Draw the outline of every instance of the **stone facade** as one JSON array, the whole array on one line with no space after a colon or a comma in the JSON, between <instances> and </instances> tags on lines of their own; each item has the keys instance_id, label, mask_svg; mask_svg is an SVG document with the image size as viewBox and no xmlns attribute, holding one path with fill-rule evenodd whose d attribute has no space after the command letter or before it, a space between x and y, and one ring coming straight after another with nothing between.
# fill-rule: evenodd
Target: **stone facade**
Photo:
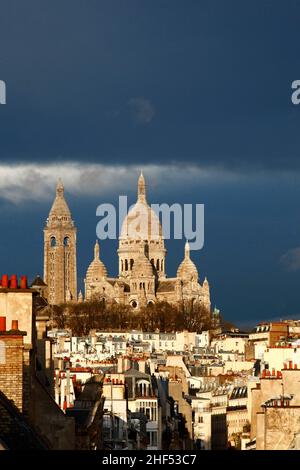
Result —
<instances>
[{"instance_id":1,"label":"stone facade","mask_svg":"<svg viewBox=\"0 0 300 470\"><path fill-rule=\"evenodd\" d=\"M51 304L58 304L73 300L77 300L77 279L76 256L76 228L72 219L71 213L64 197L64 188L62 182L59 181L56 188L56 196L49 214L44 231L44 280L48 287L48 302Z\"/></svg>"},{"instance_id":2,"label":"stone facade","mask_svg":"<svg viewBox=\"0 0 300 470\"><path fill-rule=\"evenodd\" d=\"M257 442L256 450L290 450L295 448L295 439L300 433L300 406L289 406L287 407L273 407L265 409L264 413L258 413Z\"/></svg>"},{"instance_id":3,"label":"stone facade","mask_svg":"<svg viewBox=\"0 0 300 470\"><path fill-rule=\"evenodd\" d=\"M184 258L179 267L175 278L167 278L165 269L166 263L166 251L160 222L156 214L147 203L145 179L141 173L138 182L138 196L136 204L131 208L124 220L120 234L118 254L119 260L119 275L116 279L109 277L105 266L100 258L100 249L97 241L94 250L94 258L87 271L85 281L85 300L90 300L95 297L105 301L115 300L116 302L130 305L135 309L157 301L165 301L177 305L188 302L202 305L210 311L210 294L208 282L206 278L201 286L199 282L198 271L190 256L189 242L186 242Z\"/></svg>"}]
</instances>

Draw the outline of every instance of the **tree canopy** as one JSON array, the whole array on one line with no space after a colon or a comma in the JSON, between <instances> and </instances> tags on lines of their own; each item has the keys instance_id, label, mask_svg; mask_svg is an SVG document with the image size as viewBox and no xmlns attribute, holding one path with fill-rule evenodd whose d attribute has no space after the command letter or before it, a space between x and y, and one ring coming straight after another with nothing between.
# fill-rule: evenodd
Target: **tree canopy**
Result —
<instances>
[{"instance_id":1,"label":"tree canopy","mask_svg":"<svg viewBox=\"0 0 300 470\"><path fill-rule=\"evenodd\" d=\"M180 331L184 330L200 332L211 327L211 318L210 313L203 305L183 304L177 307L164 301L150 304L135 311L131 306L117 303L106 303L97 299L86 302L63 304L53 309L53 316L52 320L55 326L61 329L68 328L72 330L72 334L76 336L86 336L91 329L103 330L133 330L153 331L157 330L164 332Z\"/></svg>"}]
</instances>

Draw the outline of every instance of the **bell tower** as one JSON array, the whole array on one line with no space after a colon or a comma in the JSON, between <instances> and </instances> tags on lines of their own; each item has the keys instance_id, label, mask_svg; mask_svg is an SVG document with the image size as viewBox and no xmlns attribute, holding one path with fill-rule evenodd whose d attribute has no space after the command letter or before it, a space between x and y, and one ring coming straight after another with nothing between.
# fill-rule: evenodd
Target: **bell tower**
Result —
<instances>
[{"instance_id":1,"label":"bell tower","mask_svg":"<svg viewBox=\"0 0 300 470\"><path fill-rule=\"evenodd\" d=\"M56 195L44 229L44 280L48 287L48 302L51 304L58 304L73 300L77 301L77 277L76 254L76 234L77 230L72 219L71 213L64 197L64 187L61 180L59 180L56 187Z\"/></svg>"}]
</instances>

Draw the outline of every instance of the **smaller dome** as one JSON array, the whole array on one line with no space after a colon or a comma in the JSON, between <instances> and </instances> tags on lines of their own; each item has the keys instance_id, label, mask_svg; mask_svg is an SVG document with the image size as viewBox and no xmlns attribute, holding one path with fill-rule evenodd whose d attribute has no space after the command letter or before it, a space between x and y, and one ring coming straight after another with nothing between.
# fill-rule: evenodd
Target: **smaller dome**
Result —
<instances>
[{"instance_id":1,"label":"smaller dome","mask_svg":"<svg viewBox=\"0 0 300 470\"><path fill-rule=\"evenodd\" d=\"M100 253L98 241L97 240L95 245L94 252L94 259L89 266L86 275L86 280L88 281L97 280L107 276L107 270L104 264L100 259L99 255Z\"/></svg>"},{"instance_id":2,"label":"smaller dome","mask_svg":"<svg viewBox=\"0 0 300 470\"><path fill-rule=\"evenodd\" d=\"M185 255L184 260L183 260L178 268L177 273L177 277L180 278L188 279L195 278L198 280L198 271L196 266L190 257L190 249L188 241L187 240L185 247Z\"/></svg>"}]
</instances>

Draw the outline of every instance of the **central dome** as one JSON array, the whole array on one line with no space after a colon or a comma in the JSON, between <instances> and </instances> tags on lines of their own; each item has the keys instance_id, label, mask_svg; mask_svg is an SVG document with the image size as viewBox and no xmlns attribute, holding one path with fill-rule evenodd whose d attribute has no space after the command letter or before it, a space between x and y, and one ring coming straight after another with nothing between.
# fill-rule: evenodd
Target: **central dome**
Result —
<instances>
[{"instance_id":1,"label":"central dome","mask_svg":"<svg viewBox=\"0 0 300 470\"><path fill-rule=\"evenodd\" d=\"M123 222L120 236L120 240L138 240L147 241L156 240L158 241L162 239L162 228L158 217L147 203L146 198L146 194L145 181L143 176L141 173L138 183L138 197L137 201L129 211Z\"/></svg>"},{"instance_id":2,"label":"central dome","mask_svg":"<svg viewBox=\"0 0 300 470\"><path fill-rule=\"evenodd\" d=\"M153 210L149 207L147 203L138 200L136 203L129 211L123 222L121 231L120 240L140 240L144 241L157 240L157 241L162 239L162 230L161 225L159 219Z\"/></svg>"},{"instance_id":3,"label":"central dome","mask_svg":"<svg viewBox=\"0 0 300 470\"><path fill-rule=\"evenodd\" d=\"M147 261L147 273L150 274L150 264L158 276L165 276L165 262L166 250L165 250L161 224L158 217L154 211L148 204L146 198L146 187L143 175L141 174L138 180L138 196L137 201L130 209L123 222L119 239L119 247L118 251L119 259L119 276L127 278L134 274L133 269L136 263L140 263L139 256L140 250L144 248L144 256Z\"/></svg>"}]
</instances>

